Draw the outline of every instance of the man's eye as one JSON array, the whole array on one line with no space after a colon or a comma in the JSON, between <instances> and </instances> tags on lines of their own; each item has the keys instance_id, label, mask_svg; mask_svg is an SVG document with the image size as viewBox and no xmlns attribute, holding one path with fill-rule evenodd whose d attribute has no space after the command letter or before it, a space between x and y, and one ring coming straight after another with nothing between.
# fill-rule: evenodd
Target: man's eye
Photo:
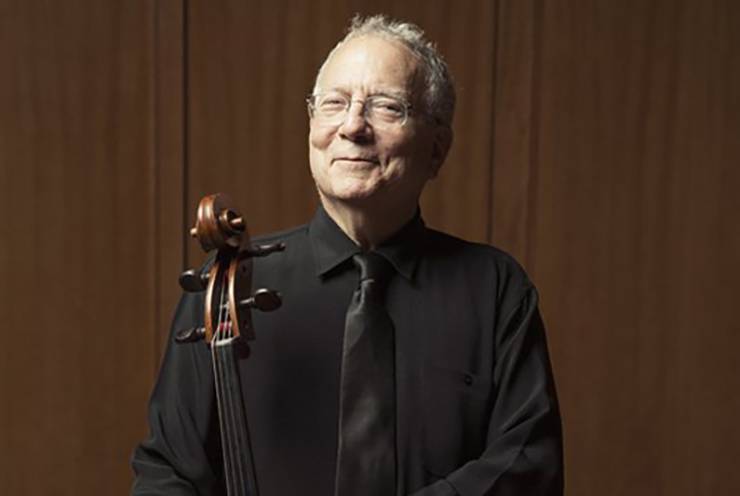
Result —
<instances>
[{"instance_id":1,"label":"man's eye","mask_svg":"<svg viewBox=\"0 0 740 496\"><path fill-rule=\"evenodd\" d=\"M320 108L329 110L330 109L343 109L346 105L346 101L340 97L328 97L320 101L319 106Z\"/></svg>"},{"instance_id":2,"label":"man's eye","mask_svg":"<svg viewBox=\"0 0 740 496\"><path fill-rule=\"evenodd\" d=\"M393 115L399 115L403 114L403 105L396 101L384 99L382 100L377 100L373 102L373 107L375 110L384 114Z\"/></svg>"}]
</instances>

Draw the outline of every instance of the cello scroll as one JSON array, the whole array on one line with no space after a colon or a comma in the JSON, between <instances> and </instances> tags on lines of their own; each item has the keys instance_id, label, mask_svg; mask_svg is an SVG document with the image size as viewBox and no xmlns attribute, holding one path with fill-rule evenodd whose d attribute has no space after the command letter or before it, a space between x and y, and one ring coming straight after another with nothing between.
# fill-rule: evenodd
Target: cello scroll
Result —
<instances>
[{"instance_id":1,"label":"cello scroll","mask_svg":"<svg viewBox=\"0 0 740 496\"><path fill-rule=\"evenodd\" d=\"M251 445L246 410L241 391L239 359L249 355L247 342L255 338L251 315L252 308L269 312L280 307L282 301L279 292L264 287L252 293L253 256L265 256L285 248L282 243L252 247L244 218L231 206L231 202L224 194L205 196L198 206L196 223L189 233L197 238L205 252L216 250L215 258L207 271L187 270L179 277L180 285L185 291L198 292L205 290L204 326L179 331L174 338L178 343L186 343L203 339L210 345L214 380L214 387L220 427L225 481L228 496L259 496L257 479Z\"/></svg>"}]
</instances>

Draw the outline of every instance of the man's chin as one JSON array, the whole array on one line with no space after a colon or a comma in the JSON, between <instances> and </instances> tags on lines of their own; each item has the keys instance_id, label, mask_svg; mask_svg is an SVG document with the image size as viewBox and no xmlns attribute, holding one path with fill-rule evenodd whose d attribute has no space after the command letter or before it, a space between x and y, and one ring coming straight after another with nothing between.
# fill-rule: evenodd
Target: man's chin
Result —
<instances>
[{"instance_id":1,"label":"man's chin","mask_svg":"<svg viewBox=\"0 0 740 496\"><path fill-rule=\"evenodd\" d=\"M379 199L379 189L366 187L354 187L337 189L330 192L324 192L320 191L320 195L324 201L329 201L335 204L355 207L370 206Z\"/></svg>"}]
</instances>

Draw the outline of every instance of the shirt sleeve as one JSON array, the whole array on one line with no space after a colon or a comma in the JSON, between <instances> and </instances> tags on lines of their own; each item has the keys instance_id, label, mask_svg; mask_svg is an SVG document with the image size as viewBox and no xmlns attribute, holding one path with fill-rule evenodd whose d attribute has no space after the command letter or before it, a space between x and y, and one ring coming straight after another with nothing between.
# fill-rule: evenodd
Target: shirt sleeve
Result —
<instances>
[{"instance_id":1,"label":"shirt sleeve","mask_svg":"<svg viewBox=\"0 0 740 496\"><path fill-rule=\"evenodd\" d=\"M561 421L547 348L543 323L538 310L536 289L529 286L518 304L503 317L496 327L496 357L493 375L496 396L489 421L485 449L479 458L470 461L441 480L414 493L414 496L563 496L563 465Z\"/></svg>"},{"instance_id":2,"label":"shirt sleeve","mask_svg":"<svg viewBox=\"0 0 740 496\"><path fill-rule=\"evenodd\" d=\"M217 428L217 414L214 410L212 373L209 349L204 342L181 344L175 343L173 337L175 331L202 325L202 294L185 294L178 305L158 378L150 399L148 416L150 432L149 438L140 444L134 451L131 462L135 477L131 493L134 496L182 496L220 494L220 481L217 458L219 452Z\"/></svg>"}]
</instances>

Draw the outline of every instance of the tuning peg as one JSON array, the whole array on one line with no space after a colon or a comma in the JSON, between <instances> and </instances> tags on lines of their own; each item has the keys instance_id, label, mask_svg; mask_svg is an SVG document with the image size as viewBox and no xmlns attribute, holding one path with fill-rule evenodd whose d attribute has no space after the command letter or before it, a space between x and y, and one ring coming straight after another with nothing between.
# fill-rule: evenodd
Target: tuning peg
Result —
<instances>
[{"instance_id":1,"label":"tuning peg","mask_svg":"<svg viewBox=\"0 0 740 496\"><path fill-rule=\"evenodd\" d=\"M243 217L238 215L234 212L229 210L226 215L227 223L231 229L237 232L242 232L246 230L246 224Z\"/></svg>"},{"instance_id":2,"label":"tuning peg","mask_svg":"<svg viewBox=\"0 0 740 496\"><path fill-rule=\"evenodd\" d=\"M178 343L184 343L195 342L200 340L204 338L206 331L204 327L196 327L192 328L178 331L175 336L175 341Z\"/></svg>"},{"instance_id":3,"label":"tuning peg","mask_svg":"<svg viewBox=\"0 0 740 496\"><path fill-rule=\"evenodd\" d=\"M258 310L267 312L275 310L281 306L282 302L281 296L279 292L269 289L263 288L258 290L250 297L239 302L240 306L259 309Z\"/></svg>"},{"instance_id":4,"label":"tuning peg","mask_svg":"<svg viewBox=\"0 0 740 496\"><path fill-rule=\"evenodd\" d=\"M259 245L252 247L247 250L249 256L255 256L260 257L268 255L275 252L282 251L285 249L285 244L281 242L276 243Z\"/></svg>"},{"instance_id":5,"label":"tuning peg","mask_svg":"<svg viewBox=\"0 0 740 496\"><path fill-rule=\"evenodd\" d=\"M206 289L208 282L208 274L194 269L189 269L182 273L179 278L179 283L182 289L187 292L199 292Z\"/></svg>"}]
</instances>

